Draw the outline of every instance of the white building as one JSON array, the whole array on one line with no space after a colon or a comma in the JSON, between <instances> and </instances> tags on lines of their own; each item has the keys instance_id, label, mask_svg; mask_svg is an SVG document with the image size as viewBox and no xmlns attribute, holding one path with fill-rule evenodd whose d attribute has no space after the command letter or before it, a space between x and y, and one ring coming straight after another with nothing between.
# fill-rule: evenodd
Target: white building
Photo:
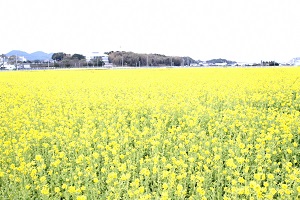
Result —
<instances>
[{"instance_id":1,"label":"white building","mask_svg":"<svg viewBox=\"0 0 300 200\"><path fill-rule=\"evenodd\" d=\"M31 69L30 64L24 64L23 67L25 69L30 69L30 67Z\"/></svg>"},{"instance_id":2,"label":"white building","mask_svg":"<svg viewBox=\"0 0 300 200\"><path fill-rule=\"evenodd\" d=\"M213 65L218 66L227 66L227 63L225 62L223 63L216 63Z\"/></svg>"},{"instance_id":3,"label":"white building","mask_svg":"<svg viewBox=\"0 0 300 200\"><path fill-rule=\"evenodd\" d=\"M197 63L190 63L190 66L199 66L199 64Z\"/></svg>"},{"instance_id":4,"label":"white building","mask_svg":"<svg viewBox=\"0 0 300 200\"><path fill-rule=\"evenodd\" d=\"M90 60L98 57L102 57L100 56L103 55L98 52L93 52L85 55L87 61L91 61Z\"/></svg>"},{"instance_id":5,"label":"white building","mask_svg":"<svg viewBox=\"0 0 300 200\"><path fill-rule=\"evenodd\" d=\"M25 62L28 60L23 56L17 56L18 61Z\"/></svg>"},{"instance_id":6,"label":"white building","mask_svg":"<svg viewBox=\"0 0 300 200\"><path fill-rule=\"evenodd\" d=\"M85 56L87 61L89 61L93 59L97 59L98 58L102 60L105 64L104 66L110 66L111 64L109 63L108 56L104 54L102 54L98 52L93 52L89 54L86 54Z\"/></svg>"},{"instance_id":7,"label":"white building","mask_svg":"<svg viewBox=\"0 0 300 200\"><path fill-rule=\"evenodd\" d=\"M300 57L296 57L298 58L293 58L291 61L291 65L298 66L300 66Z\"/></svg>"},{"instance_id":8,"label":"white building","mask_svg":"<svg viewBox=\"0 0 300 200\"><path fill-rule=\"evenodd\" d=\"M2 66L4 69L9 70L15 70L16 69L15 65L12 65L4 64L4 66Z\"/></svg>"},{"instance_id":9,"label":"white building","mask_svg":"<svg viewBox=\"0 0 300 200\"><path fill-rule=\"evenodd\" d=\"M105 56L102 56L102 61L104 62L104 66L111 66L111 63L109 63L109 60L107 55L103 55Z\"/></svg>"}]
</instances>

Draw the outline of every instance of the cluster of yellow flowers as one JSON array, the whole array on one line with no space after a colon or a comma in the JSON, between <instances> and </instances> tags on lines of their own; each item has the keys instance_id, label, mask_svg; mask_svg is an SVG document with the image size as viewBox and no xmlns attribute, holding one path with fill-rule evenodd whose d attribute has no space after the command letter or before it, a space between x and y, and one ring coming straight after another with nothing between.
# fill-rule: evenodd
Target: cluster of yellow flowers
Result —
<instances>
[{"instance_id":1,"label":"cluster of yellow flowers","mask_svg":"<svg viewBox=\"0 0 300 200\"><path fill-rule=\"evenodd\" d=\"M300 68L237 69L233 68L196 69L188 69L98 70L9 72L0 73L0 195L5 199L179 199L295 199L300 198Z\"/></svg>"}]
</instances>

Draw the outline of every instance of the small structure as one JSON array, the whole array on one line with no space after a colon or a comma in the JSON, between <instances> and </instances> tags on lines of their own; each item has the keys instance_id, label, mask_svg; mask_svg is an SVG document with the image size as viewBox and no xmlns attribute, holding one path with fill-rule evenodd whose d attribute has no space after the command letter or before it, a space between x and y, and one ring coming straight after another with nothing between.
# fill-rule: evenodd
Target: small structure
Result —
<instances>
[{"instance_id":1,"label":"small structure","mask_svg":"<svg viewBox=\"0 0 300 200\"><path fill-rule=\"evenodd\" d=\"M296 57L298 58L293 58L290 63L292 64L290 65L299 66L300 66L300 57Z\"/></svg>"},{"instance_id":2,"label":"small structure","mask_svg":"<svg viewBox=\"0 0 300 200\"><path fill-rule=\"evenodd\" d=\"M30 64L24 64L23 67L25 69L31 69Z\"/></svg>"},{"instance_id":3,"label":"small structure","mask_svg":"<svg viewBox=\"0 0 300 200\"><path fill-rule=\"evenodd\" d=\"M16 69L15 65L4 65L4 69L7 70L15 70Z\"/></svg>"},{"instance_id":4,"label":"small structure","mask_svg":"<svg viewBox=\"0 0 300 200\"><path fill-rule=\"evenodd\" d=\"M17 61L26 62L28 60L23 56L17 56Z\"/></svg>"},{"instance_id":5,"label":"small structure","mask_svg":"<svg viewBox=\"0 0 300 200\"><path fill-rule=\"evenodd\" d=\"M103 55L98 52L93 52L91 53L86 55L86 60L89 61L93 59L101 58L102 56Z\"/></svg>"},{"instance_id":6,"label":"small structure","mask_svg":"<svg viewBox=\"0 0 300 200\"><path fill-rule=\"evenodd\" d=\"M215 66L227 66L227 63L225 62L221 63L214 63Z\"/></svg>"},{"instance_id":7,"label":"small structure","mask_svg":"<svg viewBox=\"0 0 300 200\"><path fill-rule=\"evenodd\" d=\"M109 62L108 55L102 54L98 52L93 52L84 56L86 56L86 59L89 63L89 61L99 59L99 61L101 60L104 65L102 66L105 67L112 67L112 64Z\"/></svg>"},{"instance_id":8,"label":"small structure","mask_svg":"<svg viewBox=\"0 0 300 200\"><path fill-rule=\"evenodd\" d=\"M197 67L195 66L199 66L199 64L197 63L190 63L190 66Z\"/></svg>"},{"instance_id":9,"label":"small structure","mask_svg":"<svg viewBox=\"0 0 300 200\"><path fill-rule=\"evenodd\" d=\"M109 59L107 55L104 55L101 57L103 62L104 62L104 67L112 67L112 63L109 62Z\"/></svg>"}]
</instances>

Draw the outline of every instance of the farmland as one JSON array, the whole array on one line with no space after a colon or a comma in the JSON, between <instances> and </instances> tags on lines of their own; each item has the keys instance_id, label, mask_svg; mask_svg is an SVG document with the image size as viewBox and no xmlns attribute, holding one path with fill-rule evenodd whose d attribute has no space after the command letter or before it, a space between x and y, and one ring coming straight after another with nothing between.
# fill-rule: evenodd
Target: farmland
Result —
<instances>
[{"instance_id":1,"label":"farmland","mask_svg":"<svg viewBox=\"0 0 300 200\"><path fill-rule=\"evenodd\" d=\"M207 69L184 69L93 70L4 72L0 75L0 197L7 199L176 199L295 199L300 197L300 68L213 68Z\"/></svg>"}]
</instances>

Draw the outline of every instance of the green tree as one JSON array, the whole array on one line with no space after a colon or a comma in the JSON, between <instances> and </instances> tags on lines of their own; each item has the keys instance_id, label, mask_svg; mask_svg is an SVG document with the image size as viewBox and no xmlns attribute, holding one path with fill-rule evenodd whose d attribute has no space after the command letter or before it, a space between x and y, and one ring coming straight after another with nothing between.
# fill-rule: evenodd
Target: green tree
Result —
<instances>
[{"instance_id":1,"label":"green tree","mask_svg":"<svg viewBox=\"0 0 300 200\"><path fill-rule=\"evenodd\" d=\"M59 53L55 53L52 55L52 59L56 61L62 61L63 59L66 55L66 54L62 52L57 52Z\"/></svg>"},{"instance_id":2,"label":"green tree","mask_svg":"<svg viewBox=\"0 0 300 200\"><path fill-rule=\"evenodd\" d=\"M85 56L84 56L80 54L73 54L71 58L73 59L77 59L80 60L85 59Z\"/></svg>"}]
</instances>

